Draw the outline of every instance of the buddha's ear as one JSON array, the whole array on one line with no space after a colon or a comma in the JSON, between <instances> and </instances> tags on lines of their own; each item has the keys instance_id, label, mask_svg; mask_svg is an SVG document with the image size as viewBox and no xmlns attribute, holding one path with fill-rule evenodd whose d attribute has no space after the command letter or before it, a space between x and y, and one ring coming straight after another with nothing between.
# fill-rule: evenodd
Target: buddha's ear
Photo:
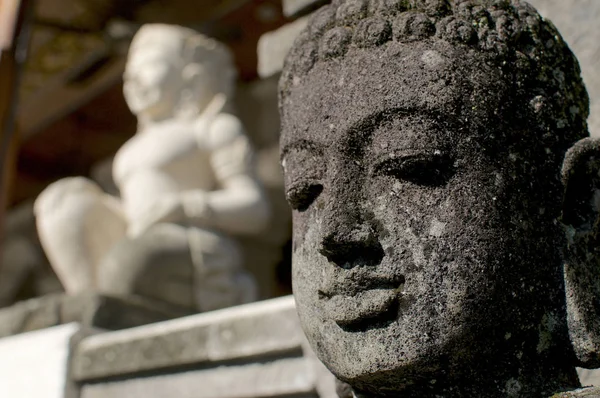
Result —
<instances>
[{"instance_id":1,"label":"buddha's ear","mask_svg":"<svg viewBox=\"0 0 600 398\"><path fill-rule=\"evenodd\" d=\"M578 366L589 368L600 368L600 228L599 224L600 208L600 139L586 138L578 142L567 152L562 169L562 181L565 188L562 219L567 239L564 270L569 332Z\"/></svg>"},{"instance_id":2,"label":"buddha's ear","mask_svg":"<svg viewBox=\"0 0 600 398\"><path fill-rule=\"evenodd\" d=\"M571 237L587 235L596 229L600 212L600 139L586 138L577 142L568 150L563 163L561 176L565 191L563 205L562 223L566 226Z\"/></svg>"}]
</instances>

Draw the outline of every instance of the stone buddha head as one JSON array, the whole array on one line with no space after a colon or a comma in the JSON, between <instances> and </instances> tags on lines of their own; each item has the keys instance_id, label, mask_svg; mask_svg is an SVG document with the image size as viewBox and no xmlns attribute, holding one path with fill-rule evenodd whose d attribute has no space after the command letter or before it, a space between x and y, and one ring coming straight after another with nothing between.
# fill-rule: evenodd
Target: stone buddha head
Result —
<instances>
[{"instance_id":1,"label":"stone buddha head","mask_svg":"<svg viewBox=\"0 0 600 398\"><path fill-rule=\"evenodd\" d=\"M597 258L589 250L595 237L598 211L596 188L598 144L586 138L587 132L588 99L577 61L553 25L522 0L334 0L315 14L287 57L280 84L280 109L282 120L281 152L287 198L294 212L293 287L303 328L318 356L338 378L350 384L356 394L411 397L434 396L531 397L579 386L574 367L592 359L597 346L579 350L571 340L596 341L587 330L572 338L575 321L566 315L581 308L581 289L589 286ZM569 261L582 277L564 280Z\"/></svg>"},{"instance_id":2,"label":"stone buddha head","mask_svg":"<svg viewBox=\"0 0 600 398\"><path fill-rule=\"evenodd\" d=\"M126 100L132 112L142 119L159 120L177 117L193 117L201 113L217 93L230 97L233 92L236 72L229 50L223 45L193 30L175 25L148 24L141 27L132 41L128 56L124 78L124 92Z\"/></svg>"}]
</instances>

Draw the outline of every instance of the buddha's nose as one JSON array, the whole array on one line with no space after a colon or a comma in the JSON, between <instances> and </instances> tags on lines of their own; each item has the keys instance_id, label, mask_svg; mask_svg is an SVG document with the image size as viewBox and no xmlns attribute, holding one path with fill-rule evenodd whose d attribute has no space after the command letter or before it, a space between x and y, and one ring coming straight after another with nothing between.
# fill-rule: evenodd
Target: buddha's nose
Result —
<instances>
[{"instance_id":1,"label":"buddha's nose","mask_svg":"<svg viewBox=\"0 0 600 398\"><path fill-rule=\"evenodd\" d=\"M384 256L384 251L379 241L377 233L369 222L361 222L356 214L340 214L334 211L328 219L323 220L324 226L319 252L331 262L340 267L348 269L362 265L374 266L380 264Z\"/></svg>"}]
</instances>

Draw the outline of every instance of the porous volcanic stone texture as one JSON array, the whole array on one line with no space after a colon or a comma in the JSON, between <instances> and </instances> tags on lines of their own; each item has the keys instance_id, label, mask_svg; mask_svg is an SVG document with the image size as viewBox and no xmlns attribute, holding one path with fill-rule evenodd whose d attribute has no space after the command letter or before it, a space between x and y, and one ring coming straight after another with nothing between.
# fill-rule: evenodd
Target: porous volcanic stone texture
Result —
<instances>
[{"instance_id":1,"label":"porous volcanic stone texture","mask_svg":"<svg viewBox=\"0 0 600 398\"><path fill-rule=\"evenodd\" d=\"M550 19L557 27L571 48L577 56L581 65L583 78L589 93L591 101L589 122L591 136L600 137L600 1L594 0L530 0L529 2L536 7L543 16Z\"/></svg>"},{"instance_id":2,"label":"porous volcanic stone texture","mask_svg":"<svg viewBox=\"0 0 600 398\"><path fill-rule=\"evenodd\" d=\"M439 0L348 0L336 1L316 12L288 55L280 84L280 108L282 120L281 154L287 198L294 212L293 279L299 314L305 333L321 361L359 395L474 397L534 397L577 388L576 362L568 336L563 270L567 240L561 224L563 193L560 170L567 149L587 135L588 99L576 60L554 27L525 2L496 0L451 1Z\"/></svg>"}]
</instances>

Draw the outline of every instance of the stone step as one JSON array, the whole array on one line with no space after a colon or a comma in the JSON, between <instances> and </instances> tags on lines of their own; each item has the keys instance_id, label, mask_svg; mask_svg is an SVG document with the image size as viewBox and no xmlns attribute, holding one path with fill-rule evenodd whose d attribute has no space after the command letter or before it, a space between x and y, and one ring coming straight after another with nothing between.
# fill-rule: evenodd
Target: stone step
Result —
<instances>
[{"instance_id":1,"label":"stone step","mask_svg":"<svg viewBox=\"0 0 600 398\"><path fill-rule=\"evenodd\" d=\"M293 297L287 296L125 330L92 335L81 340L72 354L70 372L73 380L79 387L79 398L252 398L256 397L267 398L289 397L300 398L336 398L334 377L318 361L308 346L300 326Z\"/></svg>"},{"instance_id":2,"label":"stone step","mask_svg":"<svg viewBox=\"0 0 600 398\"><path fill-rule=\"evenodd\" d=\"M180 367L198 366L205 367L228 362L249 362L259 357L296 356L302 355L303 334L296 314L293 298L290 296L186 317L150 325L91 336L82 340L73 356L73 376L78 382L145 373L152 373Z\"/></svg>"}]
</instances>

